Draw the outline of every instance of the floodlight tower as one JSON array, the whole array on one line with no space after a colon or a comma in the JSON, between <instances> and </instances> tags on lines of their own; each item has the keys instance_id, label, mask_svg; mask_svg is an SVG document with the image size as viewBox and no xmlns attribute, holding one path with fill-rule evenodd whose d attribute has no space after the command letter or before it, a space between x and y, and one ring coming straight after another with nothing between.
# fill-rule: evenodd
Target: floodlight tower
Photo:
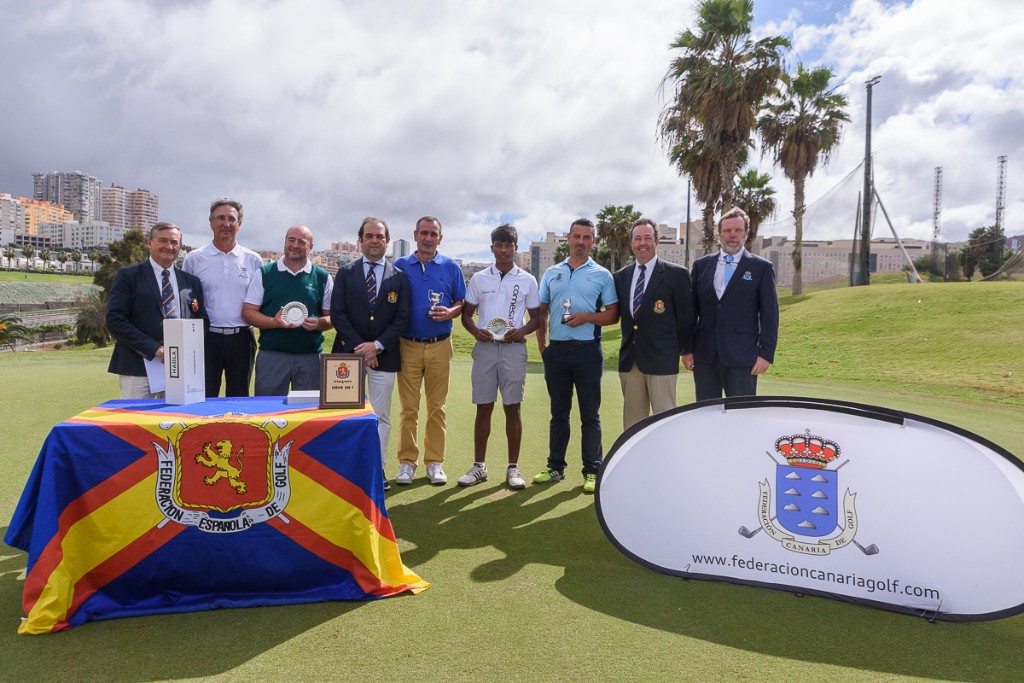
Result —
<instances>
[{"instance_id":1,"label":"floodlight tower","mask_svg":"<svg viewBox=\"0 0 1024 683\"><path fill-rule=\"evenodd\" d=\"M942 177L943 171L942 167L935 167L934 193L933 200L933 226L932 249L932 272L938 274L941 218L942 202Z\"/></svg>"},{"instance_id":2,"label":"floodlight tower","mask_svg":"<svg viewBox=\"0 0 1024 683\"><path fill-rule=\"evenodd\" d=\"M1002 230L1005 211L1006 170L1007 155L998 156L998 173L997 184L996 207L996 226L997 230Z\"/></svg>"},{"instance_id":3,"label":"floodlight tower","mask_svg":"<svg viewBox=\"0 0 1024 683\"><path fill-rule=\"evenodd\" d=\"M872 93L872 89L880 80L882 76L876 76L866 82L866 123L863 202L861 218L861 239L859 259L860 267L859 277L855 283L857 285L868 285L870 279L869 272L871 225L870 215L872 202L874 196L873 187L871 152Z\"/></svg>"}]
</instances>

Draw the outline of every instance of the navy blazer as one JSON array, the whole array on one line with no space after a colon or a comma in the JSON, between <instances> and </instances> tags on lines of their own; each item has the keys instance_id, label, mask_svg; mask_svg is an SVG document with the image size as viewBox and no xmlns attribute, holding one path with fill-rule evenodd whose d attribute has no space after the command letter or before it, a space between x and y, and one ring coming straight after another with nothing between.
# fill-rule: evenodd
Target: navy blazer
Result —
<instances>
[{"instance_id":1,"label":"navy blazer","mask_svg":"<svg viewBox=\"0 0 1024 683\"><path fill-rule=\"evenodd\" d=\"M388 372L398 372L401 368L399 340L407 325L411 302L409 286L407 276L390 262L385 261L378 294L372 312L369 305L363 267L364 258L359 258L339 268L335 278L330 310L332 323L336 331L332 353L354 353L355 347L364 342L379 341L385 349L377 356L378 364L376 370Z\"/></svg>"},{"instance_id":2,"label":"navy blazer","mask_svg":"<svg viewBox=\"0 0 1024 683\"><path fill-rule=\"evenodd\" d=\"M635 363L641 373L655 375L678 374L681 352L691 344L695 318L689 271L683 267L658 258L653 269L646 273L647 283L638 315L633 318L631 283L636 266L635 262L614 273L613 277L619 302L621 332L622 336L619 357L619 372L629 372Z\"/></svg>"},{"instance_id":3,"label":"navy blazer","mask_svg":"<svg viewBox=\"0 0 1024 683\"><path fill-rule=\"evenodd\" d=\"M163 318L160 290L151 265L148 259L141 263L121 268L115 276L107 302L106 325L116 341L107 372L121 375L146 376L143 359L152 359L163 342ZM195 276L174 267L179 293L179 307L181 318L200 318L204 320L204 328L208 323L201 281ZM191 303L194 299L198 310L192 310Z\"/></svg>"},{"instance_id":4,"label":"navy blazer","mask_svg":"<svg viewBox=\"0 0 1024 683\"><path fill-rule=\"evenodd\" d=\"M774 270L770 261L748 253L737 262L736 269L720 301L715 291L714 279L719 252L703 256L694 263L691 278L697 322L692 351L696 363L707 364L714 362L716 355L721 365L729 367L752 367L759 356L773 364L778 339L779 311Z\"/></svg>"}]
</instances>

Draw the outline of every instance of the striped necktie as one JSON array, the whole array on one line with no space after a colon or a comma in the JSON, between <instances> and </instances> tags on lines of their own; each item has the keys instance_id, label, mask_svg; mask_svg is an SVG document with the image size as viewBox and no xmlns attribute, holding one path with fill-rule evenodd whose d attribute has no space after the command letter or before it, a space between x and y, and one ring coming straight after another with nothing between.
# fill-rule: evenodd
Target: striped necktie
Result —
<instances>
[{"instance_id":1,"label":"striped necktie","mask_svg":"<svg viewBox=\"0 0 1024 683\"><path fill-rule=\"evenodd\" d=\"M734 256L732 255L725 255L724 259L725 261L724 271L723 275L724 277L723 281L725 286L727 286L735 271Z\"/></svg>"},{"instance_id":2,"label":"striped necktie","mask_svg":"<svg viewBox=\"0 0 1024 683\"><path fill-rule=\"evenodd\" d=\"M173 288L170 282L168 269L163 269L161 276L161 299L163 318L175 318L179 317L174 296Z\"/></svg>"},{"instance_id":3,"label":"striped necktie","mask_svg":"<svg viewBox=\"0 0 1024 683\"><path fill-rule=\"evenodd\" d=\"M634 290L632 301L632 315L635 319L638 314L642 303L645 286L645 275L646 265L642 263L639 267L639 273Z\"/></svg>"},{"instance_id":4,"label":"striped necktie","mask_svg":"<svg viewBox=\"0 0 1024 683\"><path fill-rule=\"evenodd\" d=\"M375 270L376 264L367 261L368 269L367 275L365 279L367 291L368 301L371 308L375 305L377 294L377 283L375 275Z\"/></svg>"}]
</instances>

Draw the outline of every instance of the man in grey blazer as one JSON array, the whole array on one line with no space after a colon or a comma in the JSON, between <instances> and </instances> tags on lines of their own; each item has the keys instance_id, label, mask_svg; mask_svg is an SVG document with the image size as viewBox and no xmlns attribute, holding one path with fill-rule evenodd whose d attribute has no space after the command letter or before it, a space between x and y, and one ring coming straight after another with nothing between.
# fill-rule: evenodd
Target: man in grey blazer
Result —
<instances>
[{"instance_id":1,"label":"man in grey blazer","mask_svg":"<svg viewBox=\"0 0 1024 683\"><path fill-rule=\"evenodd\" d=\"M681 353L691 342L695 317L691 293L690 276L686 268L657 257L658 234L654 221L642 217L630 229L630 243L635 262L616 272L613 276L620 305L621 343L619 355L619 374L623 397L623 430L627 429L649 415L666 411L676 406L676 389Z\"/></svg>"},{"instance_id":2,"label":"man in grey blazer","mask_svg":"<svg viewBox=\"0 0 1024 683\"><path fill-rule=\"evenodd\" d=\"M697 325L692 346L683 357L684 365L693 371L697 400L717 399L726 396L755 395L757 376L767 371L773 362L778 338L779 311L773 266L770 261L750 253L743 247L749 231L749 218L740 208L733 208L720 218L718 226L721 251L709 254L694 262L691 279L697 316Z\"/></svg>"},{"instance_id":3,"label":"man in grey blazer","mask_svg":"<svg viewBox=\"0 0 1024 683\"><path fill-rule=\"evenodd\" d=\"M165 318L207 318L201 281L197 278L173 266L181 247L181 232L174 223L160 222L152 227L147 243L150 256L145 262L121 268L115 276L108 299L105 324L116 341L107 371L120 377L120 398L125 399L151 399L160 397L162 392L152 392L147 377L145 361L163 360L163 322Z\"/></svg>"},{"instance_id":4,"label":"man in grey blazer","mask_svg":"<svg viewBox=\"0 0 1024 683\"><path fill-rule=\"evenodd\" d=\"M410 306L407 276L384 258L390 239L389 229L385 221L375 217L367 217L358 230L358 242L363 258L351 262L339 269L335 279L331 303L331 319L337 332L332 353L354 353L363 357L367 367L368 397L378 421L382 468L385 464L391 427L391 403L396 374L401 368L399 339L407 324ZM385 489L390 488L385 475Z\"/></svg>"}]
</instances>

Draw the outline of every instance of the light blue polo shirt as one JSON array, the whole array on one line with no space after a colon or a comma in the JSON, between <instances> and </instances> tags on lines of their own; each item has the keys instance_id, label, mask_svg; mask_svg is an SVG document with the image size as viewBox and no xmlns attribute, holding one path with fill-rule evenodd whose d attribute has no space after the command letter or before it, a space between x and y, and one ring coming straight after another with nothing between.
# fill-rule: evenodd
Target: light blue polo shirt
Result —
<instances>
[{"instance_id":1,"label":"light blue polo shirt","mask_svg":"<svg viewBox=\"0 0 1024 683\"><path fill-rule=\"evenodd\" d=\"M442 293L438 305L448 307L465 299L466 293L465 279L457 262L437 252L431 261L422 263L414 253L394 261L395 267L403 271L408 278L411 300L409 322L403 336L418 338L429 338L452 332L453 321L436 321L427 317L427 312L432 305L428 295L430 290Z\"/></svg>"},{"instance_id":2,"label":"light blue polo shirt","mask_svg":"<svg viewBox=\"0 0 1024 683\"><path fill-rule=\"evenodd\" d=\"M574 270L569 267L568 259L549 268L543 274L540 289L540 301L549 307L549 339L553 341L586 341L600 338L600 327L589 322L574 328L562 323L561 317L564 312L562 300L569 297L573 302L568 312L595 312L604 306L619 302L611 273L589 257L586 262Z\"/></svg>"}]
</instances>

